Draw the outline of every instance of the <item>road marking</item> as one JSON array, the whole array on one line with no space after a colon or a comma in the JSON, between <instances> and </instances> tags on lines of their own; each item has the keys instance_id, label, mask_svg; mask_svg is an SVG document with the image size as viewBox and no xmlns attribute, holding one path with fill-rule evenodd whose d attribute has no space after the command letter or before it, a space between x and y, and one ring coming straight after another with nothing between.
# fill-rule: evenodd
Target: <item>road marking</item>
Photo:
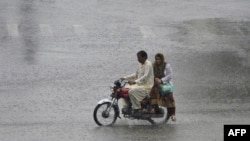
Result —
<instances>
[{"instance_id":1,"label":"road marking","mask_svg":"<svg viewBox=\"0 0 250 141\"><path fill-rule=\"evenodd\" d=\"M8 33L9 35L13 37L18 37L19 35L18 25L16 24L9 24L7 25Z\"/></svg>"},{"instance_id":2,"label":"road marking","mask_svg":"<svg viewBox=\"0 0 250 141\"><path fill-rule=\"evenodd\" d=\"M83 25L73 25L75 33L79 36L86 35L87 33L87 32Z\"/></svg>"},{"instance_id":3,"label":"road marking","mask_svg":"<svg viewBox=\"0 0 250 141\"><path fill-rule=\"evenodd\" d=\"M151 29L147 26L141 26L139 27L141 32L143 36L143 38L154 38L155 36L155 35Z\"/></svg>"},{"instance_id":4,"label":"road marking","mask_svg":"<svg viewBox=\"0 0 250 141\"><path fill-rule=\"evenodd\" d=\"M47 24L40 24L40 29L42 36L53 36L53 33L51 29L51 26Z\"/></svg>"}]
</instances>

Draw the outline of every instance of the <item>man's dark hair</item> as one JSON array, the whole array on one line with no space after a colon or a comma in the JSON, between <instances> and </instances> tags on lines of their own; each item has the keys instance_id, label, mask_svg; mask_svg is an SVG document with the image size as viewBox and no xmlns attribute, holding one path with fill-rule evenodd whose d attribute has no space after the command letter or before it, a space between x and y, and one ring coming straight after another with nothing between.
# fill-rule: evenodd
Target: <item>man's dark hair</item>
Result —
<instances>
[{"instance_id":1,"label":"man's dark hair","mask_svg":"<svg viewBox=\"0 0 250 141\"><path fill-rule=\"evenodd\" d=\"M140 51L136 54L139 55L142 57L147 59L148 58L147 53L143 50Z\"/></svg>"}]
</instances>

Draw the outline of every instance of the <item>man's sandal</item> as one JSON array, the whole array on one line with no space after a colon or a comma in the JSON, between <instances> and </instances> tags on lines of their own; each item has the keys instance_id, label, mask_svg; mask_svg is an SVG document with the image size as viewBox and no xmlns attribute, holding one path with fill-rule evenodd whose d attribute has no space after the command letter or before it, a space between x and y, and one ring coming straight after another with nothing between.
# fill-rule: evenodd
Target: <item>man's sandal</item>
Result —
<instances>
[{"instance_id":1,"label":"man's sandal","mask_svg":"<svg viewBox=\"0 0 250 141\"><path fill-rule=\"evenodd\" d=\"M155 114L156 112L155 108L153 108L150 110L150 114Z\"/></svg>"}]
</instances>

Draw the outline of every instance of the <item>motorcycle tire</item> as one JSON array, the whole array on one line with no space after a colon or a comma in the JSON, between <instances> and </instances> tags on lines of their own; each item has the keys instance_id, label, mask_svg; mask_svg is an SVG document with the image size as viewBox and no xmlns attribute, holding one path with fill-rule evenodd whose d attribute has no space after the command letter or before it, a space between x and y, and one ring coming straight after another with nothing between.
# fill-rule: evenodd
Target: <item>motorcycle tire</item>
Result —
<instances>
[{"instance_id":1,"label":"motorcycle tire","mask_svg":"<svg viewBox=\"0 0 250 141\"><path fill-rule=\"evenodd\" d=\"M117 115L116 114L117 112L114 106L111 106L111 103L107 102L104 103L100 104L99 104L95 107L93 115L94 117L94 121L95 121L97 125L102 126L110 126L114 124L117 119Z\"/></svg>"}]
</instances>

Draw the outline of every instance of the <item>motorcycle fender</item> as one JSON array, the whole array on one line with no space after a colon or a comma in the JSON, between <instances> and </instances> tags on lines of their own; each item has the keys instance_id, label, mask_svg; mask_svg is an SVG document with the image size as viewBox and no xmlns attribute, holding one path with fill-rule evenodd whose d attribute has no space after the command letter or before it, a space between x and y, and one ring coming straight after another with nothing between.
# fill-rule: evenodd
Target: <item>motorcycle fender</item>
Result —
<instances>
[{"instance_id":1,"label":"motorcycle fender","mask_svg":"<svg viewBox=\"0 0 250 141\"><path fill-rule=\"evenodd\" d=\"M99 101L98 104L102 104L107 102L111 103L113 102L109 99L103 99Z\"/></svg>"}]
</instances>

